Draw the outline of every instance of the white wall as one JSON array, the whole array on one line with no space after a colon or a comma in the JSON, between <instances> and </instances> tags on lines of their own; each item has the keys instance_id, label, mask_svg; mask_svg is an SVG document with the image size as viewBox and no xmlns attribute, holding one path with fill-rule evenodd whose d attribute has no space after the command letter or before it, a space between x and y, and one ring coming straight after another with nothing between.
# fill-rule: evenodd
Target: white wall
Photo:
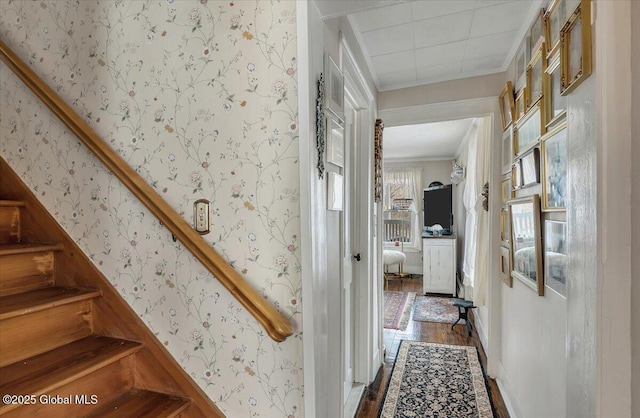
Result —
<instances>
[{"instance_id":1,"label":"white wall","mask_svg":"<svg viewBox=\"0 0 640 418\"><path fill-rule=\"evenodd\" d=\"M632 321L632 386L631 390L632 396L632 417L640 417L640 257L632 257L632 293L631 297ZM632 164L632 243L631 254L640 254L640 133L640 118L635 117L632 123ZM640 115L640 25L636 24L632 27L631 53L632 57L632 115ZM640 22L640 3L632 1L631 10L631 22Z\"/></svg>"}]
</instances>

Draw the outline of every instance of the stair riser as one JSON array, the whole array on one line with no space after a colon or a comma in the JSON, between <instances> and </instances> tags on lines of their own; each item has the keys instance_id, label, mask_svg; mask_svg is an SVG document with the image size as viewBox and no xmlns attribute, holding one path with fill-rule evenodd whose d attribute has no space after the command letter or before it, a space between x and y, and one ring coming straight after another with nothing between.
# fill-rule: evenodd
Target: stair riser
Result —
<instances>
[{"instance_id":1,"label":"stair riser","mask_svg":"<svg viewBox=\"0 0 640 418\"><path fill-rule=\"evenodd\" d=\"M115 399L132 388L134 380L134 356L128 356L123 359L52 391L47 394L52 397L59 396L63 398L71 396L71 405L44 405L40 403L40 396L36 396L38 404L18 407L1 416L5 418L30 418L34 417L63 418L83 416L95 410L101 406ZM87 402L91 401L91 395L96 395L97 404L91 405L75 404L75 395L87 395Z\"/></svg>"},{"instance_id":2,"label":"stair riser","mask_svg":"<svg viewBox=\"0 0 640 418\"><path fill-rule=\"evenodd\" d=\"M0 296L4 296L28 291L50 286L54 283L55 261L54 253L51 250L37 253L6 255L0 256Z\"/></svg>"},{"instance_id":3,"label":"stair riser","mask_svg":"<svg viewBox=\"0 0 640 418\"><path fill-rule=\"evenodd\" d=\"M0 244L7 243L16 243L20 242L20 211L18 207L0 207Z\"/></svg>"},{"instance_id":4,"label":"stair riser","mask_svg":"<svg viewBox=\"0 0 640 418\"><path fill-rule=\"evenodd\" d=\"M42 311L0 321L0 366L10 364L61 346L89 335L92 333L92 301L83 301L56 307Z\"/></svg>"}]
</instances>

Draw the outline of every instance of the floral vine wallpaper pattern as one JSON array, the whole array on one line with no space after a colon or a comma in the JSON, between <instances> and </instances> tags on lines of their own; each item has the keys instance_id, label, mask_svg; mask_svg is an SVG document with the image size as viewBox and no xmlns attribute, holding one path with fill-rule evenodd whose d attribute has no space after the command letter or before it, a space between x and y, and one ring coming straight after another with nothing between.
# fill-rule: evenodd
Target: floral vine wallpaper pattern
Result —
<instances>
[{"instance_id":1,"label":"floral vine wallpaper pattern","mask_svg":"<svg viewBox=\"0 0 640 418\"><path fill-rule=\"evenodd\" d=\"M301 284L299 242L299 204L295 2L291 0L231 1L195 0L38 1L0 0L0 36L46 81L186 219L192 222L193 202L201 197L211 201L213 226L205 238L285 315L290 316L297 331L285 343L274 343L242 307L157 221L4 66L0 64L0 152L109 279L190 375L228 416L302 417Z\"/></svg>"}]
</instances>

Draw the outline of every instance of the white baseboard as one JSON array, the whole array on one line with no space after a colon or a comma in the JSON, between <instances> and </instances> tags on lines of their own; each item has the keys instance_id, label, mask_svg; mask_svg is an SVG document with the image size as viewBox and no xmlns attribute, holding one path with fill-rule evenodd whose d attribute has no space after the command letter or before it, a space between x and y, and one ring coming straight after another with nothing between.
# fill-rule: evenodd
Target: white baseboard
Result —
<instances>
[{"instance_id":1,"label":"white baseboard","mask_svg":"<svg viewBox=\"0 0 640 418\"><path fill-rule=\"evenodd\" d=\"M475 308L477 309L473 312L474 324L476 326L476 330L485 353L488 353L489 348L488 341L488 336L484 325L481 319L479 313L477 313L479 308Z\"/></svg>"},{"instance_id":2,"label":"white baseboard","mask_svg":"<svg viewBox=\"0 0 640 418\"><path fill-rule=\"evenodd\" d=\"M510 397L510 390L511 386L509 382L506 378L506 373L503 366L501 362L499 362L498 367L499 376L496 380L501 395L510 417L513 418L517 418L520 416L519 412L512 401Z\"/></svg>"}]
</instances>

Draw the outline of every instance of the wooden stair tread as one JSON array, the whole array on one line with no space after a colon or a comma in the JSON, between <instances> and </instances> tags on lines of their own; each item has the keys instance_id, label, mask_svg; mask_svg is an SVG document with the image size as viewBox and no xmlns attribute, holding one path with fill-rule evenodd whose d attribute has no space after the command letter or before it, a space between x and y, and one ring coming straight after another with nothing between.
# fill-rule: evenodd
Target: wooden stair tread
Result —
<instances>
[{"instance_id":1,"label":"wooden stair tread","mask_svg":"<svg viewBox=\"0 0 640 418\"><path fill-rule=\"evenodd\" d=\"M92 335L50 351L0 368L0 393L41 395L55 389L119 360L140 350L142 345L136 342L100 336ZM0 405L0 416L3 412L4 405Z\"/></svg>"},{"instance_id":2,"label":"wooden stair tread","mask_svg":"<svg viewBox=\"0 0 640 418\"><path fill-rule=\"evenodd\" d=\"M52 287L48 287L42 289L0 297L0 320L8 319L14 317L47 309L54 307L100 296L101 292L99 290L91 289Z\"/></svg>"},{"instance_id":3,"label":"wooden stair tread","mask_svg":"<svg viewBox=\"0 0 640 418\"><path fill-rule=\"evenodd\" d=\"M190 400L170 395L138 389L133 389L106 405L91 413L88 417L130 418L172 418L177 416L189 406Z\"/></svg>"},{"instance_id":4,"label":"wooden stair tread","mask_svg":"<svg viewBox=\"0 0 640 418\"><path fill-rule=\"evenodd\" d=\"M0 207L24 207L26 206L25 202L21 201L13 200L4 200L0 199Z\"/></svg>"},{"instance_id":5,"label":"wooden stair tread","mask_svg":"<svg viewBox=\"0 0 640 418\"><path fill-rule=\"evenodd\" d=\"M53 244L31 243L22 243L18 244L4 244L0 245L0 256L7 255L21 254L34 253L46 251L58 251L63 249L65 247L61 244Z\"/></svg>"}]
</instances>

